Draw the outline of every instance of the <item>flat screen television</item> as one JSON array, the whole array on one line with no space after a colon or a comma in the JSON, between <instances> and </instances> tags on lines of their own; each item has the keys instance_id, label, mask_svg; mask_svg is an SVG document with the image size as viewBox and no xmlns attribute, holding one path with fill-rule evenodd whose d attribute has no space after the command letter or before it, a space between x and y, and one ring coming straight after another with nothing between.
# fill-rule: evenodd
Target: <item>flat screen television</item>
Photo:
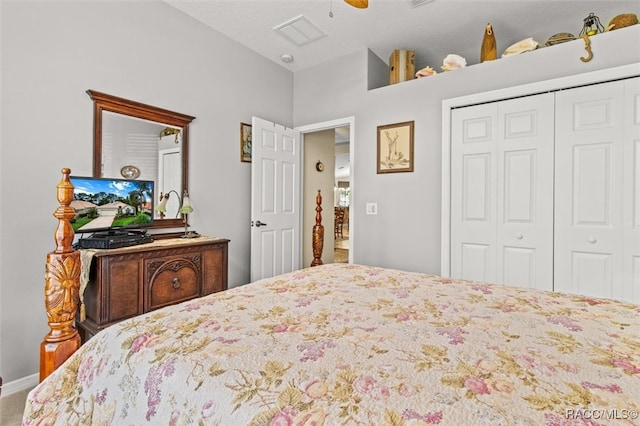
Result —
<instances>
[{"instance_id":1,"label":"flat screen television","mask_svg":"<svg viewBox=\"0 0 640 426\"><path fill-rule=\"evenodd\" d=\"M97 231L116 230L126 230L147 227L153 224L154 210L154 182L145 180L133 180L110 178L70 176L70 180L74 187L74 199L71 203L71 207L77 212L71 223L75 233L92 233Z\"/></svg>"}]
</instances>

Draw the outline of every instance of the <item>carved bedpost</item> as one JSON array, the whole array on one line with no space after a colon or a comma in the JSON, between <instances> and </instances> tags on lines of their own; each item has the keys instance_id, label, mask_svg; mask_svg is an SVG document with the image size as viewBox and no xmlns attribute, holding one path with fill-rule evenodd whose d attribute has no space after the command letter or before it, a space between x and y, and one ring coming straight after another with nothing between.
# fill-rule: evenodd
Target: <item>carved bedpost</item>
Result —
<instances>
[{"instance_id":1,"label":"carved bedpost","mask_svg":"<svg viewBox=\"0 0 640 426\"><path fill-rule=\"evenodd\" d=\"M322 206L321 208L322 200L321 192L319 189L316 198L316 216L315 218L316 222L313 228L313 238L312 242L313 246L313 259L310 266L316 266L324 264L321 259L323 249L324 237L324 228L322 224L322 215L321 217Z\"/></svg>"},{"instance_id":2,"label":"carved bedpost","mask_svg":"<svg viewBox=\"0 0 640 426\"><path fill-rule=\"evenodd\" d=\"M67 359L74 352L81 346L81 339L77 330L73 325L78 308L81 264L79 252L74 250L72 246L74 234L70 221L75 215L75 211L70 205L73 199L74 188L69 177L71 172L70 168L62 168L62 179L57 186L57 198L60 205L53 214L59 221L54 236L57 248L52 252L48 253L45 274L45 303L50 330L40 345L40 381L42 381Z\"/></svg>"}]
</instances>

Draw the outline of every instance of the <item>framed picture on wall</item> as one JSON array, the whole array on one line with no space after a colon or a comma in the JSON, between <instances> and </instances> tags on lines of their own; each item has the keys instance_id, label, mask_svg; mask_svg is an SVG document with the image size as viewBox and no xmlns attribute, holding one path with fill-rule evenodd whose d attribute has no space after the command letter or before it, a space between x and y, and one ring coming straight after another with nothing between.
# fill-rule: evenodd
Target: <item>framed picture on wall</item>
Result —
<instances>
[{"instance_id":1,"label":"framed picture on wall","mask_svg":"<svg viewBox=\"0 0 640 426\"><path fill-rule=\"evenodd\" d=\"M413 172L414 168L414 121L405 122L386 125L377 127L377 173Z\"/></svg>"},{"instance_id":2,"label":"framed picture on wall","mask_svg":"<svg viewBox=\"0 0 640 426\"><path fill-rule=\"evenodd\" d=\"M252 162L252 125L244 123L240 123L240 156L242 162Z\"/></svg>"}]
</instances>

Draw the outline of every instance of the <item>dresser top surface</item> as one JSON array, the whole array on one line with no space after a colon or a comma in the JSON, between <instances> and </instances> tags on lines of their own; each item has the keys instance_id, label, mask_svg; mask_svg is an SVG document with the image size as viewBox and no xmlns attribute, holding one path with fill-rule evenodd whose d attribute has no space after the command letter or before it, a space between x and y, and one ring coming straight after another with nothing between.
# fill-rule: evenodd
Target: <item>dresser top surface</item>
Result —
<instances>
[{"instance_id":1,"label":"dresser top surface","mask_svg":"<svg viewBox=\"0 0 640 426\"><path fill-rule=\"evenodd\" d=\"M200 236L195 238L178 238L160 239L147 243L118 248L108 249L79 249L80 252L90 252L95 256L119 254L123 253L149 251L167 248L174 248L204 245L219 243L226 243L230 241L226 238L216 237Z\"/></svg>"}]
</instances>

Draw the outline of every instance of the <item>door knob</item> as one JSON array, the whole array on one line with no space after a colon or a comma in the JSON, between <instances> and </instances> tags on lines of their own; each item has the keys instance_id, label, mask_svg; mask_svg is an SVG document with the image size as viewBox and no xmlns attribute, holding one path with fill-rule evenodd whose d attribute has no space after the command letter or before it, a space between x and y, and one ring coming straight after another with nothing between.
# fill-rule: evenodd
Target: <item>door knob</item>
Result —
<instances>
[{"instance_id":1,"label":"door knob","mask_svg":"<svg viewBox=\"0 0 640 426\"><path fill-rule=\"evenodd\" d=\"M517 234L516 233L515 238L521 240L519 239L523 239L523 234Z\"/></svg>"},{"instance_id":2,"label":"door knob","mask_svg":"<svg viewBox=\"0 0 640 426\"><path fill-rule=\"evenodd\" d=\"M593 244L597 242L597 239L594 237L588 237L587 240L589 243Z\"/></svg>"},{"instance_id":3,"label":"door knob","mask_svg":"<svg viewBox=\"0 0 640 426\"><path fill-rule=\"evenodd\" d=\"M267 224L262 222L258 220L258 221L255 222L255 226L258 227L263 226L267 226Z\"/></svg>"}]
</instances>

